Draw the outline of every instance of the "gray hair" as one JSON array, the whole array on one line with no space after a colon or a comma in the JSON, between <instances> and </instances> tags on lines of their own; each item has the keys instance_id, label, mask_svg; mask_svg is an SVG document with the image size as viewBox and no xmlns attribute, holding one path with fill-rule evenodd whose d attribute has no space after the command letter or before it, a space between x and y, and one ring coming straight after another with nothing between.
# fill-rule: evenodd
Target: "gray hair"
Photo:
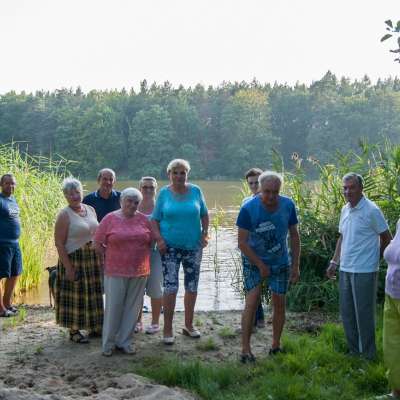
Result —
<instances>
[{"instance_id":1,"label":"gray hair","mask_svg":"<svg viewBox=\"0 0 400 400\"><path fill-rule=\"evenodd\" d=\"M76 190L80 192L83 197L83 188L81 182L77 179L72 177L68 177L64 179L62 183L62 190L64 194L65 195L71 191L72 190Z\"/></svg>"},{"instance_id":2,"label":"gray hair","mask_svg":"<svg viewBox=\"0 0 400 400\"><path fill-rule=\"evenodd\" d=\"M186 171L188 174L190 171L190 165L188 161L183 159L174 159L168 164L167 169L167 174L168 174L174 169L179 167L183 167Z\"/></svg>"},{"instance_id":3,"label":"gray hair","mask_svg":"<svg viewBox=\"0 0 400 400\"><path fill-rule=\"evenodd\" d=\"M115 171L109 168L104 168L100 170L99 171L97 177L97 181L99 182L101 178L104 173L110 173L113 177L114 182L116 180L116 176Z\"/></svg>"},{"instance_id":4,"label":"gray hair","mask_svg":"<svg viewBox=\"0 0 400 400\"><path fill-rule=\"evenodd\" d=\"M136 198L139 202L142 201L143 197L141 192L137 189L132 187L128 187L121 192L120 199L121 204L125 198Z\"/></svg>"},{"instance_id":5,"label":"gray hair","mask_svg":"<svg viewBox=\"0 0 400 400\"><path fill-rule=\"evenodd\" d=\"M261 174L259 175L258 180L258 181L261 187L264 182L273 181L278 181L281 187L283 183L283 179L282 175L274 171L267 171L269 170L265 171Z\"/></svg>"},{"instance_id":6,"label":"gray hair","mask_svg":"<svg viewBox=\"0 0 400 400\"><path fill-rule=\"evenodd\" d=\"M356 180L360 187L361 187L362 190L364 186L364 181L363 177L359 174L352 172L348 172L350 173L345 174L342 179L343 182L351 180Z\"/></svg>"},{"instance_id":7,"label":"gray hair","mask_svg":"<svg viewBox=\"0 0 400 400\"><path fill-rule=\"evenodd\" d=\"M157 188L157 181L154 177L150 176L145 176L141 178L139 182L139 187L141 188L144 182L146 181L150 181L154 183Z\"/></svg>"},{"instance_id":8,"label":"gray hair","mask_svg":"<svg viewBox=\"0 0 400 400\"><path fill-rule=\"evenodd\" d=\"M10 178L14 180L16 183L16 179L14 175L15 174L9 173L5 173L7 174L3 174L0 179L0 185L2 185L5 178Z\"/></svg>"}]
</instances>

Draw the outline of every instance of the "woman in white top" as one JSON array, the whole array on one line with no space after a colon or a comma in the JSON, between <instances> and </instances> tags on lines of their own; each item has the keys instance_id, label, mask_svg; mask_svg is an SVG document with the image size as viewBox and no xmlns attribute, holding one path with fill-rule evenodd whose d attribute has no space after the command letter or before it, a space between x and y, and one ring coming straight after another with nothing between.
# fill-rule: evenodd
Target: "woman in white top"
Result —
<instances>
[{"instance_id":1,"label":"woman in white top","mask_svg":"<svg viewBox=\"0 0 400 400\"><path fill-rule=\"evenodd\" d=\"M89 331L89 335L100 336L103 322L103 306L102 289L100 269L102 263L92 247L92 239L98 225L96 214L93 208L82 203L83 193L82 186L79 180L72 178L66 178L63 183L63 193L69 205L60 211L57 217L55 228L55 243L59 257L57 273L55 303L56 311L56 321L59 325L70 329L70 339L76 343L88 343L88 339L80 330Z\"/></svg>"}]
</instances>

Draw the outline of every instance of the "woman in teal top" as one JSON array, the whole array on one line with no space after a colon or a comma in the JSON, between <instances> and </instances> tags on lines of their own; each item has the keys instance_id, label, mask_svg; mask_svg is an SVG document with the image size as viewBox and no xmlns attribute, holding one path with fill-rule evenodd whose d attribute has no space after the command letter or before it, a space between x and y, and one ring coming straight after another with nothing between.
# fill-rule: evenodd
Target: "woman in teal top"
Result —
<instances>
[{"instance_id":1,"label":"woman in teal top","mask_svg":"<svg viewBox=\"0 0 400 400\"><path fill-rule=\"evenodd\" d=\"M157 241L157 245L161 254L164 280L164 295L163 299L164 315L164 334L163 343L168 344L174 344L172 324L179 283L179 269L181 263L184 270L184 278L185 294L184 298L185 314L185 325L182 330L183 334L193 338L200 338L200 332L193 327L193 316L196 299L202 254L202 249L208 244L208 229L209 221L208 212L201 189L197 186L187 182L190 165L186 160L176 159L169 163L167 171L171 184L161 189L151 218Z\"/></svg>"}]
</instances>

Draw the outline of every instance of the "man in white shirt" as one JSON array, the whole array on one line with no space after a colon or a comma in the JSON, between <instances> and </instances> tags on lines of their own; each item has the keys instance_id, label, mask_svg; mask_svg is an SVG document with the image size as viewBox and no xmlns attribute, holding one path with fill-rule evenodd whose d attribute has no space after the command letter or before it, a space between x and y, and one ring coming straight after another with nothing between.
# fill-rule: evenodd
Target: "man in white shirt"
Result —
<instances>
[{"instance_id":1,"label":"man in white shirt","mask_svg":"<svg viewBox=\"0 0 400 400\"><path fill-rule=\"evenodd\" d=\"M379 207L363 195L363 179L359 174L349 173L343 177L343 191L347 204L342 208L339 226L340 235L336 245L335 252L327 270L327 275L330 279L335 277L336 269L340 265L339 285L340 311L350 354L360 354L371 360L376 356L375 335L375 309L379 260L385 248L389 244L391 237L386 221Z\"/></svg>"}]
</instances>

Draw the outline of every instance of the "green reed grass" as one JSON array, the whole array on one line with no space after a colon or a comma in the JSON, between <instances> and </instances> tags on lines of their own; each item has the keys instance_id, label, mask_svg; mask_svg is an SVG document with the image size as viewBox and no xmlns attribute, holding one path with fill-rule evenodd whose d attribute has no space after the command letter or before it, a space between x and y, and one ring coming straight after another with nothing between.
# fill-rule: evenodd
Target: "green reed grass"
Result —
<instances>
[{"instance_id":1,"label":"green reed grass","mask_svg":"<svg viewBox=\"0 0 400 400\"><path fill-rule=\"evenodd\" d=\"M262 399L273 400L337 400L370 399L387 391L387 382L382 358L381 323L377 333L378 359L372 362L346 354L346 345L343 330L340 324L327 323L317 335L287 333L282 340L287 353L271 357L259 356L255 365L243 365L236 361L226 361L217 363L193 361L183 361L177 358L162 357L156 360L149 360L140 366L134 366L134 372L148 377L164 385L181 387L195 393L203 399L222 400Z\"/></svg>"},{"instance_id":2,"label":"green reed grass","mask_svg":"<svg viewBox=\"0 0 400 400\"><path fill-rule=\"evenodd\" d=\"M274 153L274 169L283 174L284 178L283 193L289 196L295 201L298 211L299 225L301 240L301 280L297 285L292 287L288 294L288 300L289 308L293 310L308 310L321 308L328 310L338 309L338 293L337 282L327 282L325 276L325 271L333 254L338 236L338 226L341 209L345 203L342 191L342 177L350 171L362 174L365 181L364 192L368 198L376 202L382 210L393 233L400 214L400 146L387 142L380 145L371 145L365 142L360 142L360 148L359 152L335 153L335 164L323 164L313 157L309 157L305 160L299 155L295 153L292 157L292 164L289 169L285 169L282 159L278 153ZM378 299L381 303L384 298L384 281L386 266L382 262L379 276ZM233 262L235 282L235 286L240 286L241 268L240 262ZM310 171L319 178L311 183L308 178ZM240 194L242 198L246 195L242 188Z\"/></svg>"},{"instance_id":3,"label":"green reed grass","mask_svg":"<svg viewBox=\"0 0 400 400\"><path fill-rule=\"evenodd\" d=\"M21 210L21 219L22 231L20 241L22 251L24 271L18 282L16 293L37 286L40 282L42 272L45 267L44 263L47 251L51 242L56 214L64 202L64 198L61 191L61 181L64 174L66 162L62 161L58 162L41 156L34 157L20 151L17 144L0 145L0 174L12 173L16 176L17 184L15 192L15 196Z\"/></svg>"}]
</instances>

